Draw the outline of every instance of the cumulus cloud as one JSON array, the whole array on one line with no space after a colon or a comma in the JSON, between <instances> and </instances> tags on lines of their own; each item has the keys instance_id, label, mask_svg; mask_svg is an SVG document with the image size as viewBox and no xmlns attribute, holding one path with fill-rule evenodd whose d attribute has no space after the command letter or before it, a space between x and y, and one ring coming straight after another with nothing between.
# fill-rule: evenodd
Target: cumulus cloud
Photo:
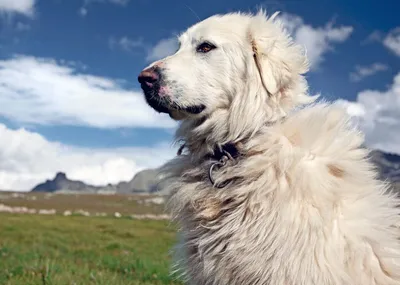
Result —
<instances>
[{"instance_id":1,"label":"cumulus cloud","mask_svg":"<svg viewBox=\"0 0 400 285\"><path fill-rule=\"evenodd\" d=\"M163 39L161 40L149 50L146 59L148 61L154 61L163 58L172 54L177 50L179 46L178 39L175 37L171 37L169 38Z\"/></svg>"},{"instance_id":2,"label":"cumulus cloud","mask_svg":"<svg viewBox=\"0 0 400 285\"><path fill-rule=\"evenodd\" d=\"M35 0L0 0L0 12L12 13L16 13L23 14L27 16L32 16L34 12Z\"/></svg>"},{"instance_id":3,"label":"cumulus cloud","mask_svg":"<svg viewBox=\"0 0 400 285\"><path fill-rule=\"evenodd\" d=\"M44 125L79 125L102 128L133 127L152 127L173 128L177 124L166 115L155 112L146 104L141 91L133 91L124 87L124 82L119 80L96 76L80 72L77 64L63 64L52 59L46 59L27 56L18 56L13 58L0 61L0 115L16 122Z\"/></svg>"},{"instance_id":4,"label":"cumulus cloud","mask_svg":"<svg viewBox=\"0 0 400 285\"><path fill-rule=\"evenodd\" d=\"M114 37L110 37L108 42L110 49L119 48L125 51L131 51L136 48L143 48L145 45L142 38L136 39L131 39L128 37L125 36L118 39Z\"/></svg>"},{"instance_id":5,"label":"cumulus cloud","mask_svg":"<svg viewBox=\"0 0 400 285\"><path fill-rule=\"evenodd\" d=\"M351 72L349 76L350 77L350 81L357 82L362 80L367 77L371 76L379 72L385 71L388 70L388 66L384 64L380 63L374 63L369 66L361 66L357 65L354 72Z\"/></svg>"},{"instance_id":6,"label":"cumulus cloud","mask_svg":"<svg viewBox=\"0 0 400 285\"><path fill-rule=\"evenodd\" d=\"M384 46L388 48L390 50L396 55L400 57L400 27L397 27L389 32L386 36L383 41Z\"/></svg>"},{"instance_id":7,"label":"cumulus cloud","mask_svg":"<svg viewBox=\"0 0 400 285\"><path fill-rule=\"evenodd\" d=\"M353 27L349 26L344 26L334 27L334 23L328 22L324 27L313 27L310 25L306 24L302 18L298 16L286 13L279 16L284 26L293 37L296 42L302 45L306 48L308 58L311 66L311 70L316 70L323 61L326 54L327 53L332 51L334 44L342 43L348 39L353 31Z\"/></svg>"},{"instance_id":8,"label":"cumulus cloud","mask_svg":"<svg viewBox=\"0 0 400 285\"><path fill-rule=\"evenodd\" d=\"M396 27L388 32L386 35L382 32L377 30L373 31L361 44L363 45L368 44L375 42L381 43L385 47L396 55L400 57L400 27Z\"/></svg>"},{"instance_id":9,"label":"cumulus cloud","mask_svg":"<svg viewBox=\"0 0 400 285\"><path fill-rule=\"evenodd\" d=\"M393 83L386 91L368 90L364 90L358 94L356 102L351 102L340 99L339 103L345 106L348 112L355 120L359 125L361 129L365 134L367 143L369 147L380 149L384 151L400 154L400 72L395 77Z\"/></svg>"},{"instance_id":10,"label":"cumulus cloud","mask_svg":"<svg viewBox=\"0 0 400 285\"><path fill-rule=\"evenodd\" d=\"M114 149L97 149L79 148L49 141L40 134L23 129L13 130L0 123L0 190L16 190L23 191L29 190L46 179L52 179L58 171L66 172L70 179L80 180L93 185L105 185L109 183L116 183L130 180L135 173L145 168L157 167L174 156L174 150L169 144L163 143L153 148L147 147L120 148Z\"/></svg>"}]
</instances>

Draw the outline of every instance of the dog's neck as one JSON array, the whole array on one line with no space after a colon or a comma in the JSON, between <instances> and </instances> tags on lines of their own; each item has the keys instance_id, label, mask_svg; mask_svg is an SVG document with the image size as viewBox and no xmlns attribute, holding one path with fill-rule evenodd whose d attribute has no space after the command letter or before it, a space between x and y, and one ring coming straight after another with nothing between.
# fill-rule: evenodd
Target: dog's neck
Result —
<instances>
[{"instance_id":1,"label":"dog's neck","mask_svg":"<svg viewBox=\"0 0 400 285\"><path fill-rule=\"evenodd\" d=\"M228 152L233 157L237 156L248 142L264 129L269 127L282 120L284 116L272 119L268 118L262 122L258 122L250 127L246 128L242 133L236 134L237 133L231 134L229 127L229 122L224 120L223 114L218 114L220 119L216 121L211 118L204 118L196 120L184 121L177 130L176 136L177 140L182 144L178 152L178 156L186 150L194 160L202 160L206 159L219 160L222 151Z\"/></svg>"},{"instance_id":2,"label":"dog's neck","mask_svg":"<svg viewBox=\"0 0 400 285\"><path fill-rule=\"evenodd\" d=\"M176 139L183 142L194 160L200 160L209 153L213 153L215 148L228 144L244 144L249 141L264 129L281 120L297 107L311 102L316 99L306 95L307 85L305 80L301 77L296 85L293 83L290 87L280 88L277 94L266 94L260 84L248 84L242 89L237 88L237 94L231 96L232 100L229 107L215 109L209 114L201 118L186 119L182 121L176 133Z\"/></svg>"}]
</instances>

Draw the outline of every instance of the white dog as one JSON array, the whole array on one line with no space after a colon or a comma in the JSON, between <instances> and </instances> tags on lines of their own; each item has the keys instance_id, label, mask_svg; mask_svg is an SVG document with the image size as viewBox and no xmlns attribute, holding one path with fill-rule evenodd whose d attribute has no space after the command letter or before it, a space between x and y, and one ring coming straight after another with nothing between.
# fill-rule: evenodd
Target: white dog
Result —
<instances>
[{"instance_id":1,"label":"white dog","mask_svg":"<svg viewBox=\"0 0 400 285\"><path fill-rule=\"evenodd\" d=\"M363 148L363 136L349 124L349 119L343 110L334 105L312 102L316 99L307 95L307 83L303 76L308 69L307 60L300 46L296 45L286 33L276 14L268 18L262 11L255 15L237 13L213 16L191 27L179 37L180 47L175 54L153 63L140 74L139 79L147 101L156 111L169 113L172 118L181 121L176 138L184 141L185 151L164 166L172 193L169 205L174 217L180 226L182 241L178 249L181 259L178 266L188 284L205 285L262 285L400 285L399 203L386 185L378 180L373 165L369 162L367 150Z\"/></svg>"}]
</instances>

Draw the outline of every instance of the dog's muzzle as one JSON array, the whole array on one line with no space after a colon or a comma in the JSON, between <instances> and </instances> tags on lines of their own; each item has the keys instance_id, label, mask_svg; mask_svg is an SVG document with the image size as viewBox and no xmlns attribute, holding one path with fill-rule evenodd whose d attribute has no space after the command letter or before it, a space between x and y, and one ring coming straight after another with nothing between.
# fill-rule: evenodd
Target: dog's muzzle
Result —
<instances>
[{"instance_id":1,"label":"dog's muzzle","mask_svg":"<svg viewBox=\"0 0 400 285\"><path fill-rule=\"evenodd\" d=\"M162 80L161 70L157 67L151 67L144 70L140 73L138 77L138 81L140 84L145 96L146 102L154 109L158 112L163 113L169 113L169 107L170 103L166 102L165 98L161 98L159 95L160 87Z\"/></svg>"},{"instance_id":2,"label":"dog's muzzle","mask_svg":"<svg viewBox=\"0 0 400 285\"><path fill-rule=\"evenodd\" d=\"M198 114L202 113L206 106L202 104L190 106L181 106L175 102L171 101L170 96L161 96L159 95L161 85L164 84L163 79L162 72L158 66L154 66L144 70L139 74L138 79L145 96L146 102L154 109L159 112L166 113L171 113L171 110L182 111L191 114Z\"/></svg>"}]
</instances>

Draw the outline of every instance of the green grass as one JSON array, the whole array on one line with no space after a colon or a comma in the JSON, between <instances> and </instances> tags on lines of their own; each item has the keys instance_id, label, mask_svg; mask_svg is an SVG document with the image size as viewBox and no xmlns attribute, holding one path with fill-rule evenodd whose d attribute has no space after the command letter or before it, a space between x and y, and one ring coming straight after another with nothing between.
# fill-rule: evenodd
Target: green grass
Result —
<instances>
[{"instance_id":1,"label":"green grass","mask_svg":"<svg viewBox=\"0 0 400 285\"><path fill-rule=\"evenodd\" d=\"M180 284L169 275L170 263L169 251L175 240L175 231L168 221L155 221L93 217L25 215L0 214L0 284L18 284L22 285L45 284L105 284L109 285L130 284Z\"/></svg>"},{"instance_id":2,"label":"green grass","mask_svg":"<svg viewBox=\"0 0 400 285\"><path fill-rule=\"evenodd\" d=\"M27 193L0 192L0 202L8 206L23 206L32 209L55 209L58 213L62 213L67 210L74 211L82 209L89 212L93 215L97 212L103 212L108 214L112 214L118 212L124 215L137 214L164 214L164 205L147 204L143 202L149 198L158 197L153 195L131 195L115 194L109 195L87 194L65 194L43 193L28 192ZM13 196L13 194L18 194L17 196Z\"/></svg>"}]
</instances>

